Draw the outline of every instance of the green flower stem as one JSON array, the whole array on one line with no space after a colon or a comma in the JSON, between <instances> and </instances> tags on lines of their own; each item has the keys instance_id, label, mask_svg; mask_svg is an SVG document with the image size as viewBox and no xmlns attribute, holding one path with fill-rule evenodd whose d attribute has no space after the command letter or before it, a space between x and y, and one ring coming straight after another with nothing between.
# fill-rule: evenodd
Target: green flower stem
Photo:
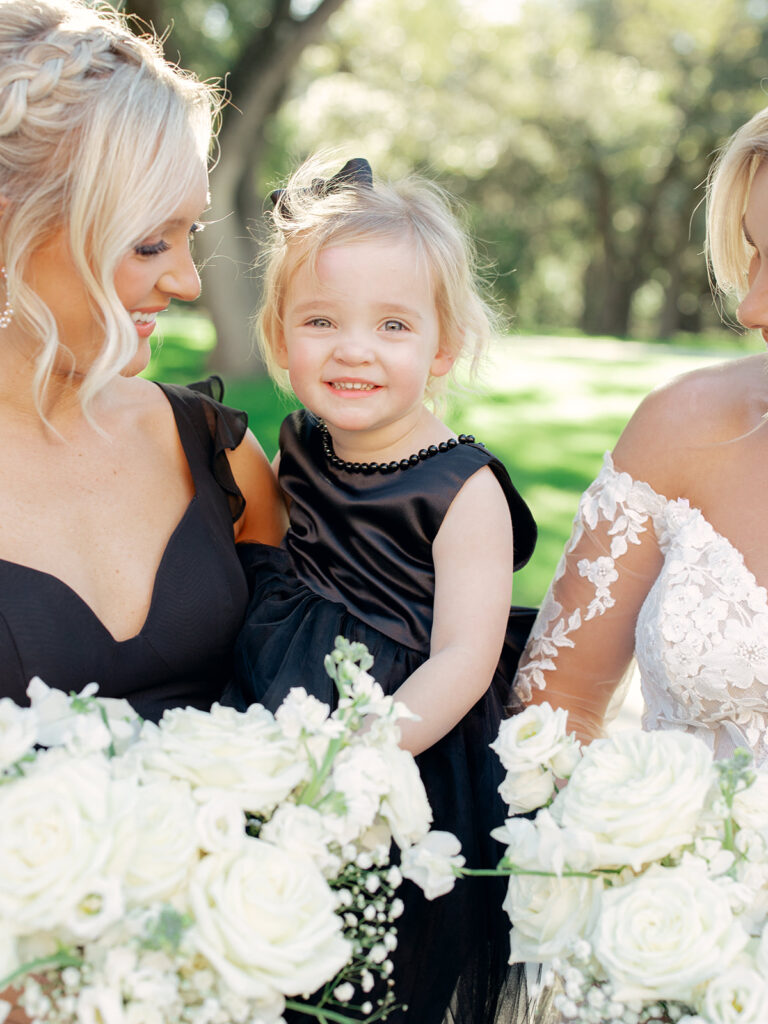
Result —
<instances>
[{"instance_id":1,"label":"green flower stem","mask_svg":"<svg viewBox=\"0 0 768 1024\"><path fill-rule=\"evenodd\" d=\"M567 870L560 872L518 868L515 864L508 867L501 867L494 869L482 869L454 868L457 877L471 876L476 877L503 877L513 875L548 877L562 877L566 878L573 877L589 878L593 879L601 877L605 873L619 873L613 869L608 869L604 872L597 873L593 872L582 872Z\"/></svg>"},{"instance_id":2,"label":"green flower stem","mask_svg":"<svg viewBox=\"0 0 768 1024\"><path fill-rule=\"evenodd\" d=\"M39 958L23 965L4 978L0 978L0 990L3 990L10 985L17 979L41 970L53 968L59 969L66 967L81 967L84 962L82 958L65 951L61 951L48 957Z\"/></svg>"},{"instance_id":3,"label":"green flower stem","mask_svg":"<svg viewBox=\"0 0 768 1024\"><path fill-rule=\"evenodd\" d=\"M286 1009L294 1010L307 1016L315 1018L323 1024L326 1022L334 1022L334 1024L360 1024L360 1022L335 1011L313 1006L295 1001L286 999L285 1004Z\"/></svg>"},{"instance_id":4,"label":"green flower stem","mask_svg":"<svg viewBox=\"0 0 768 1024\"><path fill-rule=\"evenodd\" d=\"M313 806L319 794L320 790L332 767L335 757L344 744L344 738L338 738L330 741L320 768L316 770L312 779L307 785L297 800L297 804L302 804Z\"/></svg>"}]
</instances>

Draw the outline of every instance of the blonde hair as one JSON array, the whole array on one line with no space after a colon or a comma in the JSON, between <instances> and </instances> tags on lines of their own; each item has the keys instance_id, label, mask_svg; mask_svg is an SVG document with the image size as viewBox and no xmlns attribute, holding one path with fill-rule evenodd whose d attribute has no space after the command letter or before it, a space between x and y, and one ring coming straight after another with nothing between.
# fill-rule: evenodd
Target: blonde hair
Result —
<instances>
[{"instance_id":1,"label":"blonde hair","mask_svg":"<svg viewBox=\"0 0 768 1024\"><path fill-rule=\"evenodd\" d=\"M446 193L433 182L416 177L370 186L345 177L327 187L326 170L328 156L315 156L300 166L280 192L271 215L272 234L261 258L265 267L262 305L257 318L258 343L270 375L283 390L290 390L287 373L278 366L275 355L283 330L283 306L289 282L298 268L306 264L313 273L320 252L327 247L375 239L411 241L430 271L441 334L441 349L457 358L466 358L472 374L476 371L499 318L483 297L477 274L476 252ZM428 383L427 398L434 399L443 389L445 378L434 378Z\"/></svg>"},{"instance_id":2,"label":"blonde hair","mask_svg":"<svg viewBox=\"0 0 768 1024\"><path fill-rule=\"evenodd\" d=\"M172 215L206 169L219 97L216 90L166 62L157 39L135 35L127 26L125 18L106 5L94 9L81 0L0 0L0 194L6 202L0 218L0 262L6 266L8 295L21 327L40 341L33 387L39 411L62 344L53 312L25 281L25 271L34 249L63 227L90 302L104 327L104 345L82 381L79 393L83 408L130 360L139 346L136 330L115 291L114 274L121 259Z\"/></svg>"},{"instance_id":3,"label":"blonde hair","mask_svg":"<svg viewBox=\"0 0 768 1024\"><path fill-rule=\"evenodd\" d=\"M768 158L768 107L759 112L733 134L718 155L709 173L707 185L707 227L706 250L711 275L717 288L724 293L734 293L741 297L748 289L748 271L751 258L751 251L744 234L743 220L754 175L762 161Z\"/></svg>"}]
</instances>

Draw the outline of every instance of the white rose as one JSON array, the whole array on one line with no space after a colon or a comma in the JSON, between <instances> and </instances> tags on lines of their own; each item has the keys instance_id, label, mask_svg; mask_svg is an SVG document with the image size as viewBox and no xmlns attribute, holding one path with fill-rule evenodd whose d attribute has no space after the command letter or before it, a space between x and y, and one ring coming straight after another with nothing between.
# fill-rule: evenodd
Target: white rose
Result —
<instances>
[{"instance_id":1,"label":"white rose","mask_svg":"<svg viewBox=\"0 0 768 1024\"><path fill-rule=\"evenodd\" d=\"M710 751L700 739L679 731L643 732L637 730L620 733L609 739L597 740L588 747L567 786L556 797L551 808L553 816L561 825L589 830L594 834L602 868L631 865L636 870L692 842L700 815L709 791L716 779Z\"/></svg>"},{"instance_id":2,"label":"white rose","mask_svg":"<svg viewBox=\"0 0 768 1024\"><path fill-rule=\"evenodd\" d=\"M37 740L37 729L36 718L33 711L28 708L21 708L8 697L0 698L0 772L14 764L32 749Z\"/></svg>"},{"instance_id":3,"label":"white rose","mask_svg":"<svg viewBox=\"0 0 768 1024\"><path fill-rule=\"evenodd\" d=\"M739 964L715 975L707 986L703 997L697 1007L705 1016L709 1024L764 1024L768 1019L768 984L766 976L747 966Z\"/></svg>"},{"instance_id":4,"label":"white rose","mask_svg":"<svg viewBox=\"0 0 768 1024\"><path fill-rule=\"evenodd\" d=\"M547 962L558 956L567 956L574 942L590 933L597 918L603 886L601 880L578 877L563 877L519 874L510 876L503 908L509 916L512 926L510 940L510 963L535 962Z\"/></svg>"},{"instance_id":5,"label":"white rose","mask_svg":"<svg viewBox=\"0 0 768 1024\"><path fill-rule=\"evenodd\" d=\"M47 754L39 755L31 772L0 788L0 918L6 918L16 934L68 924L68 917L87 895L101 875L111 849L114 819L110 799L110 780L105 760L97 755L87 758L56 757Z\"/></svg>"},{"instance_id":6,"label":"white rose","mask_svg":"<svg viewBox=\"0 0 768 1024\"><path fill-rule=\"evenodd\" d=\"M555 777L549 769L542 767L538 767L519 771L507 771L506 777L498 788L499 792L512 814L519 814L528 812L541 807L549 801L555 790Z\"/></svg>"},{"instance_id":7,"label":"white rose","mask_svg":"<svg viewBox=\"0 0 768 1024\"><path fill-rule=\"evenodd\" d=\"M554 709L547 703L530 705L521 713L501 722L498 736L490 745L499 757L504 767L510 771L524 771L544 765L550 766L553 759L562 758L564 768L573 755L564 752L573 749L574 740L567 735L567 712L562 708Z\"/></svg>"},{"instance_id":8,"label":"white rose","mask_svg":"<svg viewBox=\"0 0 768 1024\"><path fill-rule=\"evenodd\" d=\"M317 810L305 805L284 804L276 810L271 819L262 826L260 837L278 847L309 857L315 864L326 878L335 877L341 866L341 860L338 855L329 851L329 847L335 842L335 837L329 829L324 816Z\"/></svg>"},{"instance_id":9,"label":"white rose","mask_svg":"<svg viewBox=\"0 0 768 1024\"><path fill-rule=\"evenodd\" d=\"M454 867L459 868L464 865L465 859L460 853L461 846L459 840L452 833L436 830L430 832L418 843L403 850L400 867L403 876L418 885L423 891L426 898L430 900L445 894L452 890L456 880Z\"/></svg>"},{"instance_id":10,"label":"white rose","mask_svg":"<svg viewBox=\"0 0 768 1024\"><path fill-rule=\"evenodd\" d=\"M380 814L388 823L395 841L401 849L424 838L427 834L432 820L432 811L416 762L409 752L395 745L380 747L380 753L384 760L387 777L388 788L381 804Z\"/></svg>"},{"instance_id":11,"label":"white rose","mask_svg":"<svg viewBox=\"0 0 768 1024\"><path fill-rule=\"evenodd\" d=\"M158 726L146 722L134 752L148 772L162 774L188 781L197 791L197 799L204 800L223 791L237 798L244 810L268 814L309 774L306 758L297 741L284 737L272 714L258 704L243 713L215 704L209 713L190 708L167 710Z\"/></svg>"},{"instance_id":12,"label":"white rose","mask_svg":"<svg viewBox=\"0 0 768 1024\"><path fill-rule=\"evenodd\" d=\"M287 995L310 994L336 974L351 956L351 947L341 935L341 922L335 913L335 897L312 861L258 839L250 839L239 852L209 855L199 863L190 885L190 899L194 920L189 939L220 974L223 985L244 998L273 999L278 992Z\"/></svg>"},{"instance_id":13,"label":"white rose","mask_svg":"<svg viewBox=\"0 0 768 1024\"><path fill-rule=\"evenodd\" d=\"M225 793L221 793L210 799L200 802L196 814L196 824L199 847L208 853L222 852L239 848L245 840L245 817L239 799Z\"/></svg>"},{"instance_id":14,"label":"white rose","mask_svg":"<svg viewBox=\"0 0 768 1024\"><path fill-rule=\"evenodd\" d=\"M198 809L188 784L174 779L159 779L140 786L121 789L128 804L118 830L118 840L112 866L122 877L129 906L158 901L179 902L191 873L199 858L199 848L196 818Z\"/></svg>"},{"instance_id":15,"label":"white rose","mask_svg":"<svg viewBox=\"0 0 768 1024\"><path fill-rule=\"evenodd\" d=\"M766 923L763 928L755 953L755 963L758 970L764 978L768 978L768 923Z\"/></svg>"},{"instance_id":16,"label":"white rose","mask_svg":"<svg viewBox=\"0 0 768 1024\"><path fill-rule=\"evenodd\" d=\"M654 864L643 874L623 886L605 891L601 916L593 937L593 953L614 986L616 997L621 1000L671 999L692 1003L696 988L722 972L745 946L748 937L734 918L725 892L703 872L680 868L664 868Z\"/></svg>"},{"instance_id":17,"label":"white rose","mask_svg":"<svg viewBox=\"0 0 768 1024\"><path fill-rule=\"evenodd\" d=\"M768 830L768 773L764 771L757 771L753 781L748 788L740 790L734 795L732 810L733 817L740 828L745 828L764 833Z\"/></svg>"},{"instance_id":18,"label":"white rose","mask_svg":"<svg viewBox=\"0 0 768 1024\"><path fill-rule=\"evenodd\" d=\"M10 926L0 919L0 979L5 978L14 972L20 965L16 940L10 932Z\"/></svg>"}]
</instances>

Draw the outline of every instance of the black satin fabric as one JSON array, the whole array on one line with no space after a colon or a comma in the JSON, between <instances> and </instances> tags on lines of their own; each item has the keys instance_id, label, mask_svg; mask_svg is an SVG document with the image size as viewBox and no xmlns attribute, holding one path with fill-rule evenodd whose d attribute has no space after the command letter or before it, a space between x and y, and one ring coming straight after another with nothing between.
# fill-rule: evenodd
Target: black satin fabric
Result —
<instances>
[{"instance_id":1,"label":"black satin fabric","mask_svg":"<svg viewBox=\"0 0 768 1024\"><path fill-rule=\"evenodd\" d=\"M235 648L235 680L225 699L241 709L258 702L275 711L292 686L301 686L332 707L337 697L322 664L337 635L366 643L374 658L373 675L390 694L428 657L435 584L431 547L447 509L465 481L483 465L492 468L508 499L514 529L516 566L523 565L532 552L536 535L534 520L500 462L479 444L460 445L408 469L383 475L354 474L332 466L325 456L316 419L301 410L285 419L281 432L280 482L290 499L291 526L282 549L250 544L238 546L252 593L246 621ZM399 946L394 957L397 998L410 1009L389 1014L389 1024L440 1024L447 1013L454 1024L507 1023L525 1018L525 999L519 970L507 968L509 923L501 908L506 886L504 879L463 880L449 895L429 903L410 882L403 885L406 910L399 927ZM497 672L486 694L447 736L416 758L434 814L433 827L457 834L469 867L494 867L504 852L489 831L505 819L505 808L497 790L504 774L488 744L496 737L509 695L516 664L535 615L535 609L512 609L504 652Z\"/></svg>"},{"instance_id":2,"label":"black satin fabric","mask_svg":"<svg viewBox=\"0 0 768 1024\"><path fill-rule=\"evenodd\" d=\"M216 379L189 387L160 385L170 403L195 486L195 494L169 540L156 575L150 610L137 636L117 642L91 609L69 586L50 574L0 559L0 696L8 696L21 705L27 704L26 687L35 674L52 687L77 692L92 680L98 683L101 696L127 699L143 718L158 720L166 708L189 705L206 710L219 697L230 673L232 645L243 619L247 601L247 584L234 544L233 521L243 508L243 500L233 480L225 453L240 444L247 425L247 414L224 407L213 397L222 395Z\"/></svg>"}]
</instances>

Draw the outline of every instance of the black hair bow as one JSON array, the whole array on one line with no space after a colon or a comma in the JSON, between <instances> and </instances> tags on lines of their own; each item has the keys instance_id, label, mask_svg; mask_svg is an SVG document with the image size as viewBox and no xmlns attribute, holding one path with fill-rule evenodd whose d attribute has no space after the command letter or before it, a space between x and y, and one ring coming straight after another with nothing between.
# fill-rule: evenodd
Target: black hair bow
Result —
<instances>
[{"instance_id":1,"label":"black hair bow","mask_svg":"<svg viewBox=\"0 0 768 1024\"><path fill-rule=\"evenodd\" d=\"M365 188L373 188L373 176L371 166L365 158L353 158L345 163L343 167L329 179L314 178L309 189L318 199L350 187ZM283 216L290 218L291 214L285 196L287 191L283 188L274 190L270 194L270 198L274 207L280 206L280 211Z\"/></svg>"}]
</instances>

